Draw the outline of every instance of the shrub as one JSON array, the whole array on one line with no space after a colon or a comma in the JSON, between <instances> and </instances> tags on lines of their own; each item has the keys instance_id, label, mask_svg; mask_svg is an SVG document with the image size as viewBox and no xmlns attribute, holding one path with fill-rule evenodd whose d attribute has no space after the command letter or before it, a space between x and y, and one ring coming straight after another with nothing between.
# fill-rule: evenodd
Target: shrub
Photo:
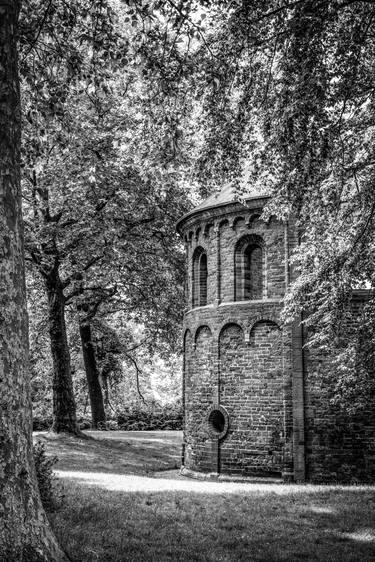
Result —
<instances>
[{"instance_id":1,"label":"shrub","mask_svg":"<svg viewBox=\"0 0 375 562\"><path fill-rule=\"evenodd\" d=\"M57 457L49 457L47 456L44 444L38 441L33 447L34 460L35 464L37 479L42 503L44 508L48 511L52 511L56 508L55 487L54 485L55 481L55 477L53 473L53 467L58 461Z\"/></svg>"},{"instance_id":2,"label":"shrub","mask_svg":"<svg viewBox=\"0 0 375 562\"><path fill-rule=\"evenodd\" d=\"M118 414L117 418L118 428L122 430L136 430L140 431L165 430L181 430L183 426L183 417L181 403L171 405L161 406L156 410L149 410L133 408L124 411Z\"/></svg>"},{"instance_id":3,"label":"shrub","mask_svg":"<svg viewBox=\"0 0 375 562\"><path fill-rule=\"evenodd\" d=\"M79 418L78 420L79 428L82 430L92 429L92 424L91 419L87 418Z\"/></svg>"},{"instance_id":4,"label":"shrub","mask_svg":"<svg viewBox=\"0 0 375 562\"><path fill-rule=\"evenodd\" d=\"M44 416L46 417L34 415L33 418L33 431L47 431L51 428L53 421L52 417L50 416Z\"/></svg>"}]
</instances>

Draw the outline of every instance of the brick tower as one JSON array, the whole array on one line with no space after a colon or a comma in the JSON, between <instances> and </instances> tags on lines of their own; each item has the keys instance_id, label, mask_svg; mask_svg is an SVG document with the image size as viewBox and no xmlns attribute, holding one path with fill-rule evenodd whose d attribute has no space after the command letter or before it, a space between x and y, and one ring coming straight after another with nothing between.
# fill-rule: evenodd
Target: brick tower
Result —
<instances>
[{"instance_id":1,"label":"brick tower","mask_svg":"<svg viewBox=\"0 0 375 562\"><path fill-rule=\"evenodd\" d=\"M185 242L187 259L187 307L184 318L184 357L183 390L185 419L182 473L189 476L209 475L213 477L278 477L288 481L303 481L307 478L318 481L346 479L340 473L344 457L351 462L352 474L369 475L369 463L374 445L375 423L373 414L369 426L361 429L360 438L364 454L358 458L358 433L352 434L344 429L345 439L336 447L333 443L327 444L327 436L331 430L335 436L338 422L330 412L327 394L320 384L320 372L327 358L309 355L303 349L303 334L299 317L292 325L283 328L281 320L282 301L292 273L288 264L290 252L296 243L295 229L273 218L266 222L259 218L268 199L265 195L249 197L245 204L235 201L231 190L226 187L218 194L210 197L180 220L177 227ZM366 296L358 294L357 302L363 303Z\"/></svg>"}]
</instances>

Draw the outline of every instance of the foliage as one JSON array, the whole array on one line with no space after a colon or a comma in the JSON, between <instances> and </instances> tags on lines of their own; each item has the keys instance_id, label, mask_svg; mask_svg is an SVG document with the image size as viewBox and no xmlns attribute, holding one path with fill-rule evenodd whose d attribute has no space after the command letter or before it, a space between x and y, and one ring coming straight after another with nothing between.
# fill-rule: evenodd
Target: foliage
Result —
<instances>
[{"instance_id":1,"label":"foliage","mask_svg":"<svg viewBox=\"0 0 375 562\"><path fill-rule=\"evenodd\" d=\"M182 309L183 253L174 231L175 220L187 209L187 196L182 171L184 160L181 151L172 158L166 147L168 143L166 99L155 101L148 83L141 52L142 36L132 17L132 9L107 0L81 1L69 5L61 0L27 0L23 6L20 29L20 65L23 94L23 183L26 253L29 270L29 293L34 302L29 309L37 315L32 321L31 339L35 397L48 396L47 378L57 365L51 365L50 353L46 351L43 319L39 313L43 297L51 283L63 289L62 308L69 307L68 324L91 320L99 314L105 324L113 313L123 323L130 321L144 324L149 343L175 348L178 342ZM105 356L112 373L119 371L113 354ZM77 343L74 328L69 327L70 345Z\"/></svg>"},{"instance_id":2,"label":"foliage","mask_svg":"<svg viewBox=\"0 0 375 562\"><path fill-rule=\"evenodd\" d=\"M188 97L194 97L199 119L194 120L197 132L196 177L202 185L202 193L215 190L225 182L233 183L240 201L247 194L267 193L272 196L264 217L274 214L289 223L299 233L299 245L292 249L291 265L298 278L290 285L285 302L284 318L287 323L302 313L304 323L309 329L309 343L337 356L335 373L351 393L338 392L336 399L355 394L355 381L364 383L362 396L366 396L373 366L361 359L364 333L359 330L345 338L342 327L351 323L353 291L359 288L370 289L367 315L373 307L375 283L374 255L375 247L374 135L375 115L373 84L375 76L375 8L373 3L365 1L311 0L283 3L273 0L248 2L190 2L183 6L167 1L168 11L164 13L165 25L173 28L179 50L163 60L162 74L177 64L181 75L190 73ZM374 342L367 332L367 346L373 350ZM186 39L196 29L193 44ZM359 368L362 374L357 379L353 372Z\"/></svg>"},{"instance_id":3,"label":"foliage","mask_svg":"<svg viewBox=\"0 0 375 562\"><path fill-rule=\"evenodd\" d=\"M58 461L57 457L47 455L45 445L39 440L33 447L34 460L39 490L43 507L50 512L56 509L57 504L56 489L55 483L56 479L53 473L53 467Z\"/></svg>"},{"instance_id":4,"label":"foliage","mask_svg":"<svg viewBox=\"0 0 375 562\"><path fill-rule=\"evenodd\" d=\"M108 316L106 323L102 318L96 318L93 324L97 359L108 419L115 420L118 413L128 408L149 410L154 403L163 408L165 404L175 404L181 398L181 356L177 353L171 353L169 345L159 344L152 339L148 345L147 335L140 325L123 323L122 315L117 314ZM43 302L35 309L31 296L29 300L30 314L30 336L32 365L31 370L31 378L33 409L33 430L49 430L52 424L52 368L49 343L45 326L45 310ZM75 322L68 322L68 334L71 353L75 401L77 405L78 421L82 430L92 426L88 417L89 411L87 382L85 374L79 337ZM40 312L40 324L37 319Z\"/></svg>"},{"instance_id":5,"label":"foliage","mask_svg":"<svg viewBox=\"0 0 375 562\"><path fill-rule=\"evenodd\" d=\"M155 409L128 408L128 409L118 413L117 418L117 428L121 430L134 431L171 430L182 430L182 425L183 419L181 403L177 403L170 405L168 404Z\"/></svg>"},{"instance_id":6,"label":"foliage","mask_svg":"<svg viewBox=\"0 0 375 562\"><path fill-rule=\"evenodd\" d=\"M42 28L35 27L33 39L29 36L34 28L29 23L41 21L35 14L44 10L44 2L29 1L24 8L25 31L21 36L24 40L21 69L24 95L24 191L28 257L42 276L57 262L68 302L75 298L87 309L97 304L96 293L100 296L100 302L118 292L123 306L131 309L149 300L173 279L175 268L168 268L168 261L175 266L181 258L181 253L172 238L174 221L183 209L184 201L176 183L176 173L173 169L162 171L145 154L150 151L151 138L142 136L144 125L142 91L143 87L135 60L138 53L131 46L132 32L126 22L119 28L117 15L107 1L93 2L81 0L73 7L56 0L49 4Z\"/></svg>"},{"instance_id":7,"label":"foliage","mask_svg":"<svg viewBox=\"0 0 375 562\"><path fill-rule=\"evenodd\" d=\"M333 369L336 376L331 378L336 381L335 383L332 401L334 405L340 406L346 410L349 414L366 415L366 408L375 395L375 381L374 377L375 369L375 325L374 302L370 301L364 309L360 321L360 326L357 332L349 338L349 343L341 348L334 361L333 365Z\"/></svg>"}]
</instances>

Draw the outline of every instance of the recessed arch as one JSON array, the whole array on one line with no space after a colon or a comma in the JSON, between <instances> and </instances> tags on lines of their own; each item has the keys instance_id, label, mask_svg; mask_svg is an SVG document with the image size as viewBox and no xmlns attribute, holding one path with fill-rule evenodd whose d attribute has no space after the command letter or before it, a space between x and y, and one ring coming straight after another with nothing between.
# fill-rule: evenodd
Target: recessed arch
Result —
<instances>
[{"instance_id":1,"label":"recessed arch","mask_svg":"<svg viewBox=\"0 0 375 562\"><path fill-rule=\"evenodd\" d=\"M246 222L249 228L252 228L254 222L259 220L261 215L259 214L261 213L253 213L248 217Z\"/></svg>"},{"instance_id":2,"label":"recessed arch","mask_svg":"<svg viewBox=\"0 0 375 562\"><path fill-rule=\"evenodd\" d=\"M268 353L272 355L278 355L281 357L283 354L282 331L279 325L273 321L264 319L256 321L252 326L250 332L249 343L250 347L266 345L268 346Z\"/></svg>"},{"instance_id":3,"label":"recessed arch","mask_svg":"<svg viewBox=\"0 0 375 562\"><path fill-rule=\"evenodd\" d=\"M183 336L183 345L185 350L186 346L187 343L192 337L191 331L188 329L186 329Z\"/></svg>"},{"instance_id":4,"label":"recessed arch","mask_svg":"<svg viewBox=\"0 0 375 562\"><path fill-rule=\"evenodd\" d=\"M206 332L208 337L212 337L212 332L209 326L205 324L206 325L201 325L196 328L194 336L194 343L196 344L199 338L203 332Z\"/></svg>"},{"instance_id":5,"label":"recessed arch","mask_svg":"<svg viewBox=\"0 0 375 562\"><path fill-rule=\"evenodd\" d=\"M278 323L274 320L269 318L260 318L251 324L249 331L251 335L258 325L266 324L271 326L271 325L278 329L281 333L282 330Z\"/></svg>"},{"instance_id":6,"label":"recessed arch","mask_svg":"<svg viewBox=\"0 0 375 562\"><path fill-rule=\"evenodd\" d=\"M234 301L263 299L265 291L265 246L263 238L256 234L250 234L242 237L236 244L234 254Z\"/></svg>"},{"instance_id":7,"label":"recessed arch","mask_svg":"<svg viewBox=\"0 0 375 562\"><path fill-rule=\"evenodd\" d=\"M210 230L214 227L214 223L210 222L206 224L203 229L203 234L205 237L209 237L210 233Z\"/></svg>"},{"instance_id":8,"label":"recessed arch","mask_svg":"<svg viewBox=\"0 0 375 562\"><path fill-rule=\"evenodd\" d=\"M238 225L238 224L242 222L244 225L245 223L245 217L243 216L237 216L233 221L233 228L235 229Z\"/></svg>"},{"instance_id":9,"label":"recessed arch","mask_svg":"<svg viewBox=\"0 0 375 562\"><path fill-rule=\"evenodd\" d=\"M220 220L218 224L219 229L226 227L230 226L229 225L229 220L225 218L225 219Z\"/></svg>"},{"instance_id":10,"label":"recessed arch","mask_svg":"<svg viewBox=\"0 0 375 562\"><path fill-rule=\"evenodd\" d=\"M194 251L192 260L193 264L193 272L192 276L193 284L193 307L202 306L207 305L207 290L208 268L207 252L205 250L202 246L198 246Z\"/></svg>"},{"instance_id":11,"label":"recessed arch","mask_svg":"<svg viewBox=\"0 0 375 562\"><path fill-rule=\"evenodd\" d=\"M242 326L237 322L229 321L231 322L226 322L221 328L219 334L219 342L223 335L224 334L229 330L233 329L237 329L241 332L243 339L244 337L244 330Z\"/></svg>"}]
</instances>

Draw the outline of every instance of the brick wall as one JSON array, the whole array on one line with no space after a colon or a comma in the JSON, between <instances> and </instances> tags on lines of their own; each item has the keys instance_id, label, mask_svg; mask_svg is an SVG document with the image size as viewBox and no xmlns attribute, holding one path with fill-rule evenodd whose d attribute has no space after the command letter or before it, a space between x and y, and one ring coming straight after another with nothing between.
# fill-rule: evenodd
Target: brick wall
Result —
<instances>
[{"instance_id":1,"label":"brick wall","mask_svg":"<svg viewBox=\"0 0 375 562\"><path fill-rule=\"evenodd\" d=\"M221 469L226 472L244 474L258 474L281 473L283 469L282 454L284 441L283 406L283 374L281 336L279 328L271 322L258 322L251 331L249 344L245 343L243 330L236 324L227 325L221 332L219 341L220 359L220 402L228 411L230 420L228 436L221 444L220 453Z\"/></svg>"},{"instance_id":2,"label":"brick wall","mask_svg":"<svg viewBox=\"0 0 375 562\"><path fill-rule=\"evenodd\" d=\"M187 219L182 227L187 249L187 283L188 305L184 321L184 372L185 444L184 465L191 470L245 475L282 473L285 479L324 481L375 480L375 408L354 419L340 413L331 404L332 385L334 381L330 359L326 356L303 349L303 334L298 317L292 325L281 329L282 300L288 283L296 279L297 271L288 265L287 257L298 242L297 231L293 224L285 225L273 219L266 223L257 218L265 201L253 200L245 207L236 203L201 211ZM192 282L193 270L192 255L199 246L207 253L207 305L193 308ZM242 296L257 297L238 301L238 274L243 275L246 268L236 258L235 249L258 240L253 248L250 269L254 268L253 280L254 292ZM208 413L219 403L229 415L229 430L222 440L215 439L209 430ZM359 322L353 315L345 329L349 332ZM361 304L358 299L353 305L360 315ZM255 245L263 250L253 254Z\"/></svg>"},{"instance_id":3,"label":"brick wall","mask_svg":"<svg viewBox=\"0 0 375 562\"><path fill-rule=\"evenodd\" d=\"M335 406L332 400L337 380L331 358L314 349L307 349L305 353L305 414L306 436L306 468L307 478L314 481L375 482L375 396L372 402L372 407L356 414L350 414ZM355 330L361 318L361 312L366 299L365 295L361 298L354 298L351 307L351 314L347 316L347 320L343 327L343 335Z\"/></svg>"},{"instance_id":4,"label":"brick wall","mask_svg":"<svg viewBox=\"0 0 375 562\"><path fill-rule=\"evenodd\" d=\"M206 326L201 326L196 333L194 339L189 335L185 342L185 352L187 359L185 366L185 448L185 464L191 468L210 471L214 462L216 470L216 459L212 457L208 442L209 438L206 419L206 414L213 401L213 395L215 388L215 375L213 367L213 343L211 330Z\"/></svg>"}]
</instances>

